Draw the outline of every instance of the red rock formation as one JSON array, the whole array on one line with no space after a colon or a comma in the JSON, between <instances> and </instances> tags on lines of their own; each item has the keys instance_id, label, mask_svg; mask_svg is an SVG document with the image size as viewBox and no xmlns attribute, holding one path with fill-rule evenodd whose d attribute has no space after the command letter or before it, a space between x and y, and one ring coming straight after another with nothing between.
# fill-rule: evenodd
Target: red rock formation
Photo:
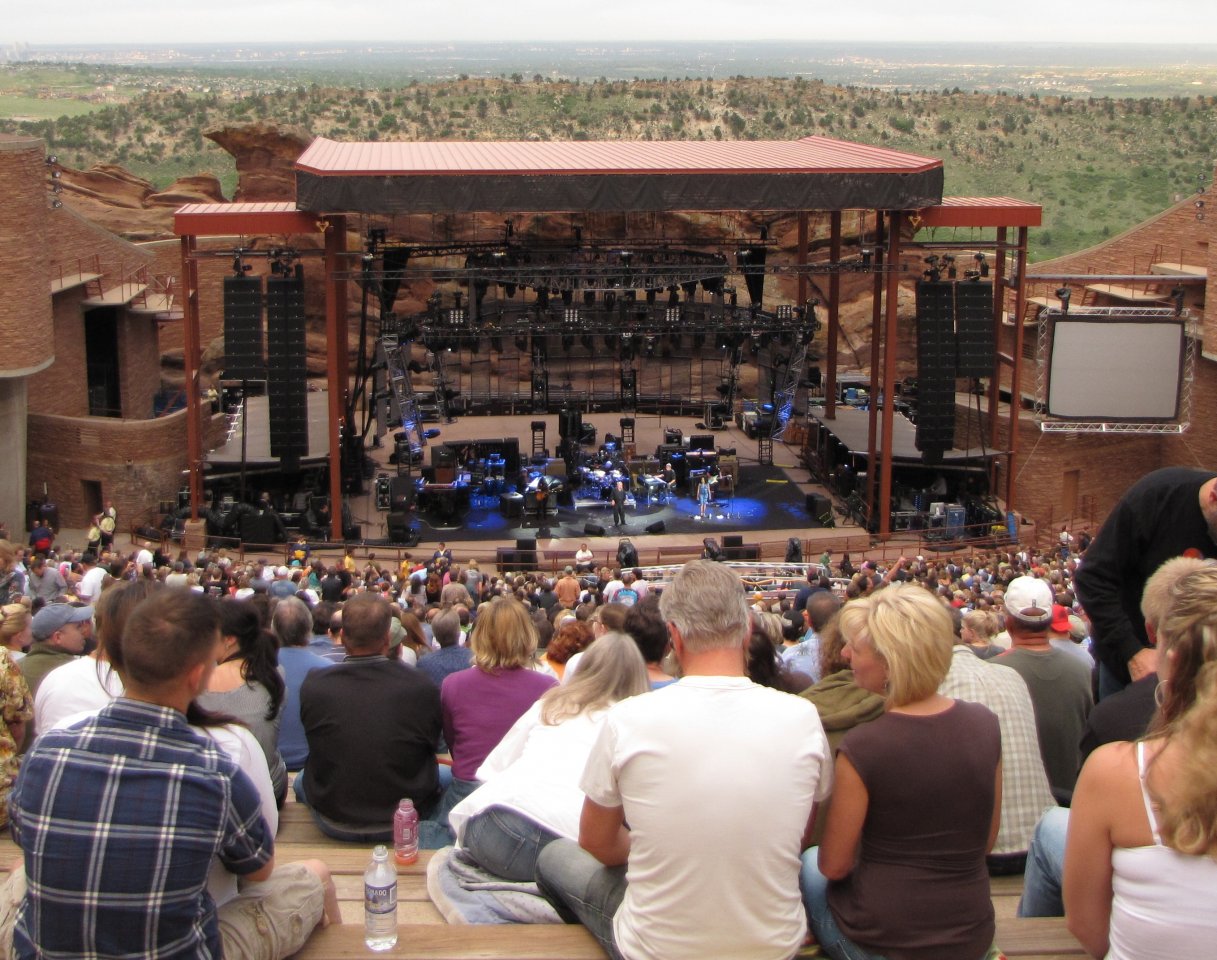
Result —
<instances>
[{"instance_id":1,"label":"red rock formation","mask_svg":"<svg viewBox=\"0 0 1217 960\"><path fill-rule=\"evenodd\" d=\"M238 187L233 199L239 202L289 201L295 199L295 180L294 163L311 141L311 137L303 133L283 129L271 124L256 123L229 127L204 134L235 158L238 175Z\"/></svg>"},{"instance_id":2,"label":"red rock formation","mask_svg":"<svg viewBox=\"0 0 1217 960\"><path fill-rule=\"evenodd\" d=\"M210 175L191 176L178 179L167 190L157 193L149 182L114 164L98 164L85 171L60 166L60 196L64 203L91 222L129 240L140 241L171 238L173 211L183 204L193 202L222 202L224 198L218 179Z\"/></svg>"}]
</instances>

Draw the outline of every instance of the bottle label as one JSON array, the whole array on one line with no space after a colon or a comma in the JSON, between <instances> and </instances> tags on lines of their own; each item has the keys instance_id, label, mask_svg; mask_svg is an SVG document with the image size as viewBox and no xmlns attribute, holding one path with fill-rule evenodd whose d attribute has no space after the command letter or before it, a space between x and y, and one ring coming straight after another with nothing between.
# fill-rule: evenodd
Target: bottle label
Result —
<instances>
[{"instance_id":1,"label":"bottle label","mask_svg":"<svg viewBox=\"0 0 1217 960\"><path fill-rule=\"evenodd\" d=\"M378 914L387 914L395 912L397 907L397 887L395 883L388 886L378 886L365 883L365 908L367 912Z\"/></svg>"}]
</instances>

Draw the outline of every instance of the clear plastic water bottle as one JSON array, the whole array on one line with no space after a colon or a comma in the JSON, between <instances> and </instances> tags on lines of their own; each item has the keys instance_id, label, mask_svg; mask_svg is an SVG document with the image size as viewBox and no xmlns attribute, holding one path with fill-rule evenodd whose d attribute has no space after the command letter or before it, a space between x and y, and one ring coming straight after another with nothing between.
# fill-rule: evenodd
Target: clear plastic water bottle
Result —
<instances>
[{"instance_id":1,"label":"clear plastic water bottle","mask_svg":"<svg viewBox=\"0 0 1217 960\"><path fill-rule=\"evenodd\" d=\"M397 942L397 873L393 865L389 863L387 846L379 845L374 848L371 862L364 874L365 914L365 942L368 948L375 951L390 950Z\"/></svg>"},{"instance_id":2,"label":"clear plastic water bottle","mask_svg":"<svg viewBox=\"0 0 1217 960\"><path fill-rule=\"evenodd\" d=\"M402 798L394 817L394 853L397 864L408 865L415 863L418 858L418 833L419 815L410 798Z\"/></svg>"}]
</instances>

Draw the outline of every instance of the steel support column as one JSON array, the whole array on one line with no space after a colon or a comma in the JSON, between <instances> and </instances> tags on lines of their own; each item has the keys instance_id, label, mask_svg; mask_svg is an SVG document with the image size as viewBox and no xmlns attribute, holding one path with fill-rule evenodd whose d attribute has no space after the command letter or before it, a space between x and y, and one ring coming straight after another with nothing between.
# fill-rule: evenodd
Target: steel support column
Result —
<instances>
[{"instance_id":1,"label":"steel support column","mask_svg":"<svg viewBox=\"0 0 1217 960\"><path fill-rule=\"evenodd\" d=\"M882 418L882 442L879 464L880 471L878 508L879 514L879 537L887 540L891 534L891 502L894 405L894 386L896 367L896 348L898 341L898 295L900 275L897 267L899 263L903 214L893 210L890 214L889 257L890 268L887 274L886 297L885 349L882 380L878 398L873 389L871 396L872 407L881 396L883 401Z\"/></svg>"},{"instance_id":2,"label":"steel support column","mask_svg":"<svg viewBox=\"0 0 1217 960\"><path fill-rule=\"evenodd\" d=\"M186 426L188 484L190 503L190 519L197 522L203 497L202 470L203 466L202 419L198 378L201 361L198 266L195 258L196 238L192 234L180 237L181 260L183 323L183 349L184 377L187 413Z\"/></svg>"},{"instance_id":3,"label":"steel support column","mask_svg":"<svg viewBox=\"0 0 1217 960\"><path fill-rule=\"evenodd\" d=\"M347 225L345 216L338 215L326 217L324 257L327 350L328 428L329 442L330 504L331 540L343 540L343 499L342 468L344 425L349 379L349 364L346 323L346 281L341 275L347 268L342 255L346 252Z\"/></svg>"},{"instance_id":4,"label":"steel support column","mask_svg":"<svg viewBox=\"0 0 1217 960\"><path fill-rule=\"evenodd\" d=\"M829 302L826 306L827 316L827 346L823 384L825 392L825 419L835 419L837 380L838 344L840 332L839 318L840 272L836 267L829 276ZM830 260L835 264L839 264L842 250L842 211L832 211L830 215ZM802 295L800 302L806 303L806 296Z\"/></svg>"}]
</instances>

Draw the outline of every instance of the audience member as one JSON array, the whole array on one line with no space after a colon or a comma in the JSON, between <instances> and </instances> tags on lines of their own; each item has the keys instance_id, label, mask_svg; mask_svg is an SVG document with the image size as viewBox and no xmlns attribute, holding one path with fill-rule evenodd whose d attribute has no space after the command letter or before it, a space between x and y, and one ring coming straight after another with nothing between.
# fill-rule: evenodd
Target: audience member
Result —
<instances>
[{"instance_id":1,"label":"audience member","mask_svg":"<svg viewBox=\"0 0 1217 960\"><path fill-rule=\"evenodd\" d=\"M300 689L304 680L312 671L333 666L331 661L313 652L310 643L314 628L313 614L305 602L294 597L281 600L272 612L271 629L278 643L278 663L284 678L284 695L277 742L279 751L289 773L302 770L308 755L308 744L300 714Z\"/></svg>"},{"instance_id":2,"label":"audience member","mask_svg":"<svg viewBox=\"0 0 1217 960\"><path fill-rule=\"evenodd\" d=\"M391 611L388 602L373 594L359 594L344 604L342 626L346 660L326 670L307 675L300 689L301 718L310 750L304 768L294 781L297 798L308 805L321 831L335 839L362 842L385 842L391 839L393 815L401 798L410 797L424 819L434 815L441 786L436 757L441 728L439 693L427 678L388 660Z\"/></svg>"},{"instance_id":3,"label":"audience member","mask_svg":"<svg viewBox=\"0 0 1217 960\"><path fill-rule=\"evenodd\" d=\"M822 950L835 960L873 955L933 956L945 960L976 960L990 951L995 927L985 857L996 839L1000 820L1001 746L998 719L983 706L942 696L937 692L951 665L953 633L951 619L943 605L925 590L909 584L893 584L843 608L839 625L847 641L843 652L860 686L886 699L886 713L847 732L837 752L834 789L821 845L803 854L802 891L814 935Z\"/></svg>"},{"instance_id":4,"label":"audience member","mask_svg":"<svg viewBox=\"0 0 1217 960\"><path fill-rule=\"evenodd\" d=\"M801 699L752 684L744 674L744 652L750 621L741 583L731 569L715 562L688 562L661 595L660 604L683 675L680 681L656 692L624 700L609 709L580 783L585 795L577 842L558 838L540 851L537 883L568 921L582 921L613 957L793 956L805 939L806 919L795 889L800 847L810 831L817 805L829 792L831 776L827 743L813 709Z\"/></svg>"},{"instance_id":5,"label":"audience member","mask_svg":"<svg viewBox=\"0 0 1217 960\"><path fill-rule=\"evenodd\" d=\"M1047 581L1023 575L1013 580L1003 596L1012 647L993 662L1016 670L1026 683L1035 712L1037 735L1046 774L1057 800L1067 805L1080 767L1079 743L1092 702L1090 671L1078 659L1051 646L1047 634L1052 616L1053 594Z\"/></svg>"},{"instance_id":6,"label":"audience member","mask_svg":"<svg viewBox=\"0 0 1217 960\"><path fill-rule=\"evenodd\" d=\"M44 607L34 615L31 625L33 641L29 651L20 663L20 669L32 695L36 696L39 685L51 671L81 656L85 651L91 633L92 605L78 606L67 603L53 603Z\"/></svg>"},{"instance_id":7,"label":"audience member","mask_svg":"<svg viewBox=\"0 0 1217 960\"><path fill-rule=\"evenodd\" d=\"M1091 955L1120 960L1142 960L1149 957L1197 957L1211 954L1217 939L1217 913L1213 909L1213 892L1217 887L1217 744L1213 736L1217 703L1217 569L1207 566L1180 579L1169 611L1159 626L1157 668L1164 696L1149 736L1134 743L1120 742L1101 746L1092 753L1079 779L1070 816L1064 867L1064 906L1068 927Z\"/></svg>"},{"instance_id":8,"label":"audience member","mask_svg":"<svg viewBox=\"0 0 1217 960\"><path fill-rule=\"evenodd\" d=\"M120 668L127 694L82 724L42 735L27 756L12 795L13 833L24 852L24 870L15 870L4 890L4 902L20 902L11 942L16 956L164 956L171 952L185 955L286 957L298 951L318 923L341 922L329 871L320 860L274 867L273 843L253 784L223 752L188 728L185 715L221 653L218 619L211 601L194 592L163 590L141 603L127 622ZM229 872L258 883L218 908L205 888L214 855Z\"/></svg>"},{"instance_id":9,"label":"audience member","mask_svg":"<svg viewBox=\"0 0 1217 960\"><path fill-rule=\"evenodd\" d=\"M1087 550L1085 560L1074 578L1078 597L1090 618L1093 650L1099 665L1099 696L1100 700L1154 671L1157 653L1149 644L1139 607L1145 583L1165 560L1178 556L1217 557L1217 477L1210 471L1173 467L1150 472L1131 486L1115 506Z\"/></svg>"},{"instance_id":10,"label":"audience member","mask_svg":"<svg viewBox=\"0 0 1217 960\"><path fill-rule=\"evenodd\" d=\"M286 797L288 781L286 765L278 747L280 720L284 704L285 680L278 666L275 638L265 629L257 607L252 601L220 600L222 655L214 671L210 672L206 689L197 698L199 706L237 720L246 725L254 735L265 755L277 803L281 807Z\"/></svg>"},{"instance_id":11,"label":"audience member","mask_svg":"<svg viewBox=\"0 0 1217 960\"><path fill-rule=\"evenodd\" d=\"M648 690L643 660L630 636L612 632L596 642L585 658L579 677L567 685L551 688L515 722L475 773L482 785L454 808L450 818L457 841L486 870L511 881L533 881L537 857L546 844L557 838L577 839L584 795L578 784L608 707L617 702Z\"/></svg>"},{"instance_id":12,"label":"audience member","mask_svg":"<svg viewBox=\"0 0 1217 960\"><path fill-rule=\"evenodd\" d=\"M429 677L438 690L442 685L444 679L451 674L466 669L472 664L473 658L472 651L461 643L463 636L458 612L452 608L438 613L431 622L432 637L439 649L419 661L418 668L422 673Z\"/></svg>"},{"instance_id":13,"label":"audience member","mask_svg":"<svg viewBox=\"0 0 1217 960\"><path fill-rule=\"evenodd\" d=\"M476 771L514 722L548 689L557 682L553 677L533 669L533 657L537 647L537 631L524 604L505 598L481 606L470 637L470 644L473 654L473 668L448 675L443 682L440 693L442 706L444 739L452 756L452 784L447 788L439 820L444 823L448 812L477 786Z\"/></svg>"}]
</instances>

